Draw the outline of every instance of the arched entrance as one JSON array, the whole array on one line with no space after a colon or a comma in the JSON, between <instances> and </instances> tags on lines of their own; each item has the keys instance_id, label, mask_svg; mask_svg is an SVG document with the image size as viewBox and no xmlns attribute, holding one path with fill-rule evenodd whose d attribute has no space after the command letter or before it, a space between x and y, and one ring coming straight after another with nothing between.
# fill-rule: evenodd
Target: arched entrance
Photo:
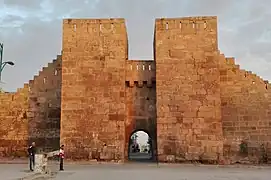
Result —
<instances>
[{"instance_id":1,"label":"arched entrance","mask_svg":"<svg viewBox=\"0 0 271 180\"><path fill-rule=\"evenodd\" d=\"M143 130L135 130L130 136L128 150L128 159L132 161L153 161L154 159L153 140L149 134L149 133Z\"/></svg>"}]
</instances>

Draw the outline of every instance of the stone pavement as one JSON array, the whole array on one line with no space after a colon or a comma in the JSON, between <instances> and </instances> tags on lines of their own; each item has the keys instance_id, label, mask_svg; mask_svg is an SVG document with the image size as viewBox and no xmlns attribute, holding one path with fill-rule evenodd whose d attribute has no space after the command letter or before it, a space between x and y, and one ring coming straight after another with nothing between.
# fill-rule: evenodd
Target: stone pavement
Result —
<instances>
[{"instance_id":1,"label":"stone pavement","mask_svg":"<svg viewBox=\"0 0 271 180\"><path fill-rule=\"evenodd\" d=\"M131 164L120 165L108 164L95 164L89 165L69 164L65 166L65 172L58 172L55 177L50 179L62 180L72 180L76 179L85 180L95 179L104 180L110 179L111 180L137 180L149 178L157 180L269 180L270 176L271 168L269 167L260 168L236 167L222 167L202 165L203 166L186 165L164 164L158 166L154 164L138 163ZM23 177L29 177L24 180L45 179L49 179L47 178L35 177L33 173L26 172L27 168L27 164L0 164L0 168L1 180L17 180Z\"/></svg>"}]
</instances>

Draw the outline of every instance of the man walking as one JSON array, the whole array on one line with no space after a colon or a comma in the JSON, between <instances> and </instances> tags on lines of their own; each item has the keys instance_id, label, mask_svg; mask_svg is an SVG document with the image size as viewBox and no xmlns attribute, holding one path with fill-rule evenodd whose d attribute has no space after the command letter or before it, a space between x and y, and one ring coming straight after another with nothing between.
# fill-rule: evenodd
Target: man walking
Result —
<instances>
[{"instance_id":1,"label":"man walking","mask_svg":"<svg viewBox=\"0 0 271 180\"><path fill-rule=\"evenodd\" d=\"M35 166L35 157L36 151L35 142L31 142L33 143L29 146L28 151L30 166L30 171L35 171L33 169Z\"/></svg>"},{"instance_id":2,"label":"man walking","mask_svg":"<svg viewBox=\"0 0 271 180\"><path fill-rule=\"evenodd\" d=\"M61 145L59 153L60 163L60 171L64 171L63 167L64 155L64 145Z\"/></svg>"}]
</instances>

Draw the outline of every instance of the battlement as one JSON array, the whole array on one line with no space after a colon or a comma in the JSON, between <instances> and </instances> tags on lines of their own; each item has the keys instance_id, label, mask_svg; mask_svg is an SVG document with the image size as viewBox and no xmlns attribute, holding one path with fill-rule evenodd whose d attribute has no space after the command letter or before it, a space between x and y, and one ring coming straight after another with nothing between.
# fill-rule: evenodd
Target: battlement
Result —
<instances>
[{"instance_id":1,"label":"battlement","mask_svg":"<svg viewBox=\"0 0 271 180\"><path fill-rule=\"evenodd\" d=\"M267 81L263 79L259 76L251 71L243 70L245 69L240 69L240 65L236 64L235 59L234 57L225 57L225 55L223 54L221 54L222 58L222 61L220 61L221 65L221 73L223 81L225 80L228 81L228 80L232 81L232 80L229 73L238 74L240 77L240 79L236 79L236 81L240 81L241 79L248 82L248 83L252 85L256 88L256 87L262 89L262 90L266 90L271 88L271 84ZM227 70L231 70L231 72L228 72ZM226 70L224 69L226 68Z\"/></svg>"},{"instance_id":2,"label":"battlement","mask_svg":"<svg viewBox=\"0 0 271 180\"><path fill-rule=\"evenodd\" d=\"M61 76L61 72L60 72L62 68L61 67L61 55L57 55L56 59L53 59L53 61L48 63L46 67L43 67L41 71L38 72L38 75L35 75L33 79L34 80L29 80L29 88L30 92L31 90L34 86L40 89L40 90L47 91L52 85L52 87L57 83L61 83L59 78L57 78ZM45 87L46 85L46 89Z\"/></svg>"},{"instance_id":3,"label":"battlement","mask_svg":"<svg viewBox=\"0 0 271 180\"><path fill-rule=\"evenodd\" d=\"M122 18L113 18L109 19L64 19L63 22L63 33L68 33L84 35L87 35L82 33L91 33L95 34L104 33L124 33L124 30L126 34L125 20Z\"/></svg>"},{"instance_id":4,"label":"battlement","mask_svg":"<svg viewBox=\"0 0 271 180\"><path fill-rule=\"evenodd\" d=\"M179 29L184 31L187 30L194 30L194 32L199 32L199 30L210 31L217 31L217 17L215 16L200 16L196 17L192 17L172 18L160 18L155 20L155 28L157 31L162 30L173 30Z\"/></svg>"},{"instance_id":5,"label":"battlement","mask_svg":"<svg viewBox=\"0 0 271 180\"><path fill-rule=\"evenodd\" d=\"M78 19L73 19L73 18L71 19L63 19L63 24L83 24L87 23L92 24L100 24L117 23L125 23L125 19L123 18L109 18L93 19L89 19L85 18L87 19L82 18Z\"/></svg>"},{"instance_id":6,"label":"battlement","mask_svg":"<svg viewBox=\"0 0 271 180\"><path fill-rule=\"evenodd\" d=\"M135 85L138 87L140 87L144 85L145 84L149 86L151 86L152 82L155 81L155 62L152 60L127 60L126 63L126 82L129 82L129 87L133 87Z\"/></svg>"}]
</instances>

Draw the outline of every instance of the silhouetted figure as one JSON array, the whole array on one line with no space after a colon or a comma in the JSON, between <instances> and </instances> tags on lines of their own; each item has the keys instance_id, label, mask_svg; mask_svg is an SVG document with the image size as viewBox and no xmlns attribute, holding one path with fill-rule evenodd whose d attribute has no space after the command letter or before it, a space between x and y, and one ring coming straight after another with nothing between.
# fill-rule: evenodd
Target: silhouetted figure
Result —
<instances>
[{"instance_id":1,"label":"silhouetted figure","mask_svg":"<svg viewBox=\"0 0 271 180\"><path fill-rule=\"evenodd\" d=\"M63 165L64 161L64 145L61 145L59 153L60 163L60 171L64 171Z\"/></svg>"},{"instance_id":2,"label":"silhouetted figure","mask_svg":"<svg viewBox=\"0 0 271 180\"><path fill-rule=\"evenodd\" d=\"M31 142L33 143L29 146L28 151L29 159L30 167L30 171L34 171L33 168L34 170L35 164L35 157L36 151L35 142Z\"/></svg>"}]
</instances>

